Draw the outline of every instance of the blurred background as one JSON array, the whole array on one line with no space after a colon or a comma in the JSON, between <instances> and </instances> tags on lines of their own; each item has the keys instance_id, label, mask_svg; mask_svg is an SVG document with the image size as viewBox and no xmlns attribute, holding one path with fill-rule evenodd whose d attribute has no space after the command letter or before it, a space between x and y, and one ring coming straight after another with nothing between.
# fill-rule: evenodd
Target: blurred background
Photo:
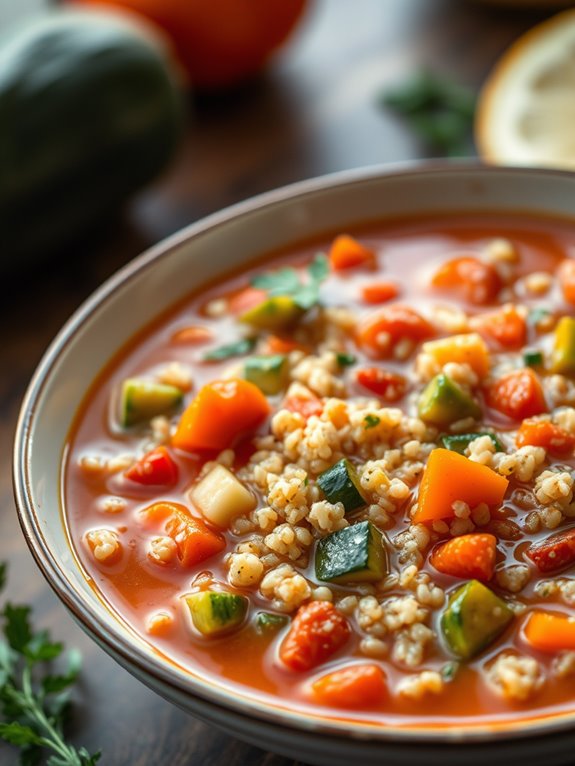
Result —
<instances>
[{"instance_id":1,"label":"blurred background","mask_svg":"<svg viewBox=\"0 0 575 766\"><path fill-rule=\"evenodd\" d=\"M209 730L145 690L83 636L40 577L18 528L10 487L11 445L18 407L28 381L45 348L66 319L104 279L137 254L182 227L228 205L290 182L348 168L430 158L484 156L491 160L570 165L573 159L570 116L574 81L575 10L540 28L552 14L575 3L546 1L389 0L69 0L58 5L40 0L0 0L0 271L4 292L0 307L0 325L4 330L0 353L0 561L10 562L8 598L32 605L39 624L52 628L57 638L82 649L86 661L69 735L75 742L104 751L103 764L287 765L291 761L264 753ZM548 48L553 93L541 86L542 73L533 70L534 48ZM499 62L512 47L519 52L511 77ZM522 93L521 113L506 112L509 91ZM15 749L0 745L0 764L19 763ZM558 42L557 29L570 32Z\"/></svg>"}]
</instances>

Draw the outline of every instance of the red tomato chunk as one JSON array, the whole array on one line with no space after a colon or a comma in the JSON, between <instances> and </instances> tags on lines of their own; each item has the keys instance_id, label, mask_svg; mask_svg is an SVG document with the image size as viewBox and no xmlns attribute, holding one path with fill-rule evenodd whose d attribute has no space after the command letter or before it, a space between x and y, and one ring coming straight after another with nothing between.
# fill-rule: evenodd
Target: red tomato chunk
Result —
<instances>
[{"instance_id":1,"label":"red tomato chunk","mask_svg":"<svg viewBox=\"0 0 575 766\"><path fill-rule=\"evenodd\" d=\"M397 401L403 397L406 391L407 385L407 381L402 375L375 367L359 369L356 378L358 383L366 389L374 393L387 401L392 402Z\"/></svg>"},{"instance_id":2,"label":"red tomato chunk","mask_svg":"<svg viewBox=\"0 0 575 766\"><path fill-rule=\"evenodd\" d=\"M280 657L284 664L294 671L304 671L312 669L326 660L331 656L347 642L351 634L351 628L346 618L337 611L331 602L325 601L313 601L300 607L293 621L290 629L280 648Z\"/></svg>"},{"instance_id":3,"label":"red tomato chunk","mask_svg":"<svg viewBox=\"0 0 575 766\"><path fill-rule=\"evenodd\" d=\"M435 333L433 326L419 314L409 307L396 304L388 307L369 317L359 326L357 336L357 343L368 355L374 358L386 358L392 355L393 348L399 341L406 339L414 343L431 338Z\"/></svg>"},{"instance_id":4,"label":"red tomato chunk","mask_svg":"<svg viewBox=\"0 0 575 766\"><path fill-rule=\"evenodd\" d=\"M535 564L541 573L557 572L575 563L575 527L562 532L554 534L540 542L534 543L528 548L526 554Z\"/></svg>"},{"instance_id":5,"label":"red tomato chunk","mask_svg":"<svg viewBox=\"0 0 575 766\"><path fill-rule=\"evenodd\" d=\"M516 445L520 447L528 445L543 447L552 454L560 456L566 456L574 450L575 446L575 437L568 433L558 426L549 421L524 420L516 436Z\"/></svg>"},{"instance_id":6,"label":"red tomato chunk","mask_svg":"<svg viewBox=\"0 0 575 766\"><path fill-rule=\"evenodd\" d=\"M487 401L490 406L502 413L516 420L522 420L546 412L547 408L542 386L538 377L534 371L530 369L511 371L504 375L493 383L487 391Z\"/></svg>"},{"instance_id":7,"label":"red tomato chunk","mask_svg":"<svg viewBox=\"0 0 575 766\"><path fill-rule=\"evenodd\" d=\"M497 540L494 535L487 533L466 534L454 538L438 546L432 553L430 557L430 562L434 568L443 573L464 579L476 579L484 582L490 580L494 572Z\"/></svg>"},{"instance_id":8,"label":"red tomato chunk","mask_svg":"<svg viewBox=\"0 0 575 766\"><path fill-rule=\"evenodd\" d=\"M127 470L124 475L130 480L143 485L156 486L171 486L177 483L178 479L178 468L176 464L165 447L161 446L149 452Z\"/></svg>"},{"instance_id":9,"label":"red tomato chunk","mask_svg":"<svg viewBox=\"0 0 575 766\"><path fill-rule=\"evenodd\" d=\"M471 303L479 305L490 303L494 301L502 286L501 280L495 268L472 257L462 257L448 261L436 272L432 279L433 286L459 295Z\"/></svg>"}]
</instances>

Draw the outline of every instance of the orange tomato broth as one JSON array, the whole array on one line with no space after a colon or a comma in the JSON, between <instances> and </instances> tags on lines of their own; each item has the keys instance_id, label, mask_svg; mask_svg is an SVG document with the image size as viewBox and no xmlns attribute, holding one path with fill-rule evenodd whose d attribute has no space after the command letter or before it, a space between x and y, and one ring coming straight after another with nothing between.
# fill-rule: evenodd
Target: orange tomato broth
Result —
<instances>
[{"instance_id":1,"label":"orange tomato broth","mask_svg":"<svg viewBox=\"0 0 575 766\"><path fill-rule=\"evenodd\" d=\"M473 724L520 719L574 710L573 680L552 678L532 701L517 704L500 698L481 681L482 667L506 646L534 656L548 669L552 657L529 649L521 636L524 617L516 617L507 632L472 661L463 663L443 693L417 702L389 693L380 705L364 712L333 710L310 703L309 687L317 678L355 658L375 663L358 652L359 636L354 632L352 641L326 663L306 674L293 673L280 664L277 653L280 637L258 636L251 621L237 632L218 639L205 639L194 633L184 618L180 599L199 572L209 571L215 580L226 583L226 572L220 557L202 562L195 570L161 567L148 560L144 546L150 532L135 522L136 512L160 498L190 505L184 493L199 472L205 458L178 453L179 482L165 491L123 482L120 476L86 478L77 465L82 454L116 454L130 449L130 442L142 438L123 434L111 422L111 403L121 381L175 360L192 366L194 395L202 385L217 378L235 359L209 364L200 361L203 352L238 337L230 331L236 321L230 317L208 318L204 309L210 300L235 293L248 284L251 276L286 263L305 264L320 250L327 252L333 236L327 235L248 265L243 272L227 276L183 302L138 335L103 371L90 390L71 430L63 477L65 517L74 549L89 578L116 615L171 661L202 676L223 680L225 685L301 710L310 709L330 717L398 725L417 723L423 725ZM377 309L362 299L362 288L371 281L390 280L400 288L397 301L424 310L431 305L460 305L470 313L493 311L494 306L476 307L440 293L430 287L431 276L446 258L472 255L495 238L508 238L520 251L519 276L540 270L553 273L575 244L575 223L526 215L474 214L402 219L357 227L350 233L378 252L377 273L357 269L331 274L321 288L322 302L328 305L349 305L361 316ZM125 543L123 559L113 566L98 565L81 541L87 530L101 526L121 530ZM496 528L512 537L526 511L510 500L514 487L510 485L503 510L495 514ZM215 334L210 344L186 345L170 340L183 328L195 325L208 326ZM164 637L152 637L145 631L148 615L163 609L177 616L171 631ZM498 560L521 561L526 542L504 539L499 532ZM565 314L574 313L556 290L552 296L520 298L523 304L551 306ZM128 507L116 515L101 511L102 496L121 495ZM439 669L452 658L448 653L434 648L423 667ZM432 570L427 562L423 565L438 585L452 591L460 581ZM509 430L509 421L491 410L481 424ZM382 663L391 689L404 672L383 659ZM251 598L251 615L270 608L252 589L246 592ZM385 360L385 369L401 372L413 363L413 357L405 363ZM519 596L526 602L541 603L533 593L533 580ZM375 364L350 343L348 350L367 366ZM390 537L406 525L406 515L400 511L395 528L386 531ZM547 599L542 608L565 612L567 608ZM390 571L400 570L394 550L390 550ZM250 447L239 451L238 462L248 458ZM367 395L352 383L351 395ZM229 551L238 539L227 533ZM336 590L353 592L353 587L329 586ZM341 374L351 382L350 372L345 370ZM478 531L492 532L491 525ZM440 635L436 621L431 627Z\"/></svg>"}]
</instances>

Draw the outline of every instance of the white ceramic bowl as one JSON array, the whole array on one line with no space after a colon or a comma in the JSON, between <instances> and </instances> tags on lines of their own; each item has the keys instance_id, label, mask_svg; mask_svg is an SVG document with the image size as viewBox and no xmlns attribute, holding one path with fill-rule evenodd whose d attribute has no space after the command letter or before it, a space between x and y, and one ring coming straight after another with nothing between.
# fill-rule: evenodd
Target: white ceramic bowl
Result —
<instances>
[{"instance_id":1,"label":"white ceramic bowl","mask_svg":"<svg viewBox=\"0 0 575 766\"><path fill-rule=\"evenodd\" d=\"M535 766L570 763L575 741L575 713L504 725L426 729L410 727L395 730L370 724L346 723L289 709L279 698L276 705L265 705L248 693L231 692L225 685L184 671L164 659L122 621L90 587L75 556L64 524L60 487L61 466L68 430L89 386L106 362L142 327L189 292L247 260L323 232L352 229L357 222L407 214L467 211L493 211L573 217L575 209L575 174L541 170L495 168L445 164L394 169L378 168L348 172L304 182L275 191L225 210L195 224L139 257L106 282L70 319L47 351L30 385L23 404L16 436L14 466L15 493L23 531L39 566L52 587L84 629L124 667L157 692L204 721L263 748L297 757L307 762L337 766L360 760L362 764L439 764L449 766L518 763Z\"/></svg>"}]
</instances>

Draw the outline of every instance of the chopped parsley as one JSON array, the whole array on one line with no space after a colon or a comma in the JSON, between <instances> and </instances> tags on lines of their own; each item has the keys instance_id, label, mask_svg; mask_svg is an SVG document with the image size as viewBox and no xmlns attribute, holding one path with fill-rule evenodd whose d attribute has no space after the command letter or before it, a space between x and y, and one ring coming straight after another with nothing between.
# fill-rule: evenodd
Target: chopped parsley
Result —
<instances>
[{"instance_id":1,"label":"chopped parsley","mask_svg":"<svg viewBox=\"0 0 575 766\"><path fill-rule=\"evenodd\" d=\"M346 367L351 366L356 363L357 359L354 355L348 353L340 352L336 354L337 364L341 367Z\"/></svg>"},{"instance_id":2,"label":"chopped parsley","mask_svg":"<svg viewBox=\"0 0 575 766\"><path fill-rule=\"evenodd\" d=\"M380 417L370 414L369 414L364 417L364 429L367 430L376 427L380 422Z\"/></svg>"},{"instance_id":3,"label":"chopped parsley","mask_svg":"<svg viewBox=\"0 0 575 766\"><path fill-rule=\"evenodd\" d=\"M329 261L324 254L318 253L307 267L307 279L302 281L299 272L290 267L286 267L254 277L251 282L252 286L266 291L269 297L289 296L299 308L305 311L311 308L319 302L319 287L329 274Z\"/></svg>"},{"instance_id":4,"label":"chopped parsley","mask_svg":"<svg viewBox=\"0 0 575 766\"><path fill-rule=\"evenodd\" d=\"M219 361L238 356L244 355L250 353L255 347L257 339L252 337L253 338L244 338L230 344L223 345L205 353L202 358L205 361Z\"/></svg>"}]
</instances>

